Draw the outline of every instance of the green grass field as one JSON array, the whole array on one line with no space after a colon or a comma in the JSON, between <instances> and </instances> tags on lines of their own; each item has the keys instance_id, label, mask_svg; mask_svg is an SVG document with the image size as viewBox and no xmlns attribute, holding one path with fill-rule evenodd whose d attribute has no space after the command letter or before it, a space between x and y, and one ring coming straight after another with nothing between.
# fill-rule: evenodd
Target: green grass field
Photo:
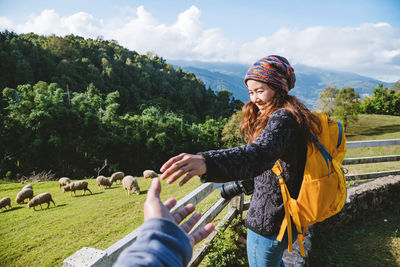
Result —
<instances>
[{"instance_id":1,"label":"green grass field","mask_svg":"<svg viewBox=\"0 0 400 267\"><path fill-rule=\"evenodd\" d=\"M17 205L14 200L18 192L24 185L17 183L0 183L0 199L6 196L10 197L12 201L12 209L0 212L0 266L61 266L63 260L74 253L82 247L91 247L103 250L140 226L143 221L143 205L151 179L137 178L142 191L140 195L133 194L128 197L120 184L114 185L109 189L98 189L94 179L86 179L93 194L86 192L86 195L82 195L83 191L79 191L76 197L70 195L70 192L62 193L57 182L44 182L32 183L35 195L44 192L48 192L52 194L56 207L51 204L50 208L46 210L47 204L43 204L43 209L37 208L36 212L25 205ZM199 180L194 178L187 185L180 187L175 183L170 186L163 182L161 197L164 201L172 195L178 199L188 194L201 184ZM195 208L203 212L220 195L216 191Z\"/></svg>"},{"instance_id":2,"label":"green grass field","mask_svg":"<svg viewBox=\"0 0 400 267\"><path fill-rule=\"evenodd\" d=\"M396 139L400 139L400 116L378 115L359 115L359 121L349 126L346 130L346 135L347 141L375 140ZM377 147L357 148L347 149L346 158L364 157L368 157L388 155L400 155L400 146L388 146L384 147ZM391 170L400 170L400 164L399 160L394 162L388 162L369 164L346 165L349 174L353 174L384 171Z\"/></svg>"},{"instance_id":3,"label":"green grass field","mask_svg":"<svg viewBox=\"0 0 400 267\"><path fill-rule=\"evenodd\" d=\"M60 266L65 258L73 254L82 247L91 247L103 250L140 226L143 220L143 204L151 181L143 178L138 178L142 193L127 197L121 185L114 185L109 189L99 189L95 184L95 179L86 179L94 195L81 196L82 191L78 191L78 196L74 197L68 192L64 193L59 189L58 182L46 182L32 183L35 195L46 191L51 193L56 204L55 208L52 203L48 210L44 204L43 210L28 209L26 205L17 205L14 201L16 195L23 185L19 183L7 182L0 179L0 199L6 196L11 197L13 209L0 212L0 266ZM347 128L347 141L364 140L391 139L400 138L400 117L376 115L360 115L359 122ZM161 196L164 201L171 195L179 199L188 194L201 184L198 178L194 178L186 185L180 188L177 184L167 185L162 181L163 186ZM381 155L400 154L400 146L380 148L349 149L346 157L355 157ZM379 167L380 164L369 164L369 166L348 166L350 172L363 172L399 168L399 162L385 163L384 167ZM203 212L220 196L217 189L213 194L197 206L197 210ZM397 245L400 240L397 236Z\"/></svg>"}]
</instances>

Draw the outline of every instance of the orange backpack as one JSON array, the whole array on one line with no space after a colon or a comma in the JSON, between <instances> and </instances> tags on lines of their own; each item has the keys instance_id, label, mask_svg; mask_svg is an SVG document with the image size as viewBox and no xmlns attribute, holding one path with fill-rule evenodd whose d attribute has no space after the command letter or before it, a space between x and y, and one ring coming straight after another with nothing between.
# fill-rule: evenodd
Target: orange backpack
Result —
<instances>
[{"instance_id":1,"label":"orange backpack","mask_svg":"<svg viewBox=\"0 0 400 267\"><path fill-rule=\"evenodd\" d=\"M344 205L346 200L346 190L345 177L342 168L342 164L346 151L346 145L344 132L340 123L329 119L326 115L314 113L320 118L322 130L318 136L312 136L313 141L308 145L307 154L307 158L302 185L297 200L290 197L287 187L282 176L282 169L278 160L272 169L279 179L284 204L285 214L277 239L281 242L287 227L288 234L288 251L292 252L292 240L291 217L296 227L298 235L298 242L300 250L302 256L305 256L303 244L305 234L307 234L307 227L315 223L320 222L332 216L340 211Z\"/></svg>"}]
</instances>

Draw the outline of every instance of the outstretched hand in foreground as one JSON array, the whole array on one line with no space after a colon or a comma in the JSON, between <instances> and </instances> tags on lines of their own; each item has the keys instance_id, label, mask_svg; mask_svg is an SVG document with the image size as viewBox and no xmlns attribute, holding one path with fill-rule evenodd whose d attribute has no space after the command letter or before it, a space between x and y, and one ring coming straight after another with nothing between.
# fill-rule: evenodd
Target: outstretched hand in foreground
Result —
<instances>
[{"instance_id":1,"label":"outstretched hand in foreground","mask_svg":"<svg viewBox=\"0 0 400 267\"><path fill-rule=\"evenodd\" d=\"M160 199L161 184L158 178L154 178L152 182L151 186L148 191L146 200L144 204L144 219L145 221L152 218L165 218L169 219L174 222L178 225L190 214L194 211L195 207L193 204L189 204L179 210L175 213L171 215L170 210L176 205L176 201L173 197L162 203ZM214 226L211 222L202 229L196 232L189 235L190 240L192 247L199 242L208 236L214 229ZM195 224L200 220L201 216L201 212L195 212L190 219L179 226L184 232L189 233Z\"/></svg>"},{"instance_id":2,"label":"outstretched hand in foreground","mask_svg":"<svg viewBox=\"0 0 400 267\"><path fill-rule=\"evenodd\" d=\"M169 177L166 183L170 184L185 174L186 174L184 178L179 182L180 187L192 178L192 177L197 175L199 176L206 173L207 169L206 163L204 157L200 155L196 155L184 153L179 155L171 158L165 163L163 165L160 170L162 172L161 179L163 180Z\"/></svg>"}]
</instances>

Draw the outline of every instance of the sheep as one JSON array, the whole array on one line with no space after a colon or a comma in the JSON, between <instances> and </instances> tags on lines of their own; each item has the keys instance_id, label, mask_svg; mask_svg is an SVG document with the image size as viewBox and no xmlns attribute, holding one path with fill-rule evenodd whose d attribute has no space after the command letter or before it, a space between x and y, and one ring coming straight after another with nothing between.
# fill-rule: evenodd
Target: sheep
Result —
<instances>
[{"instance_id":1,"label":"sheep","mask_svg":"<svg viewBox=\"0 0 400 267\"><path fill-rule=\"evenodd\" d=\"M17 195L15 201L18 204L23 204L27 198L30 200L33 198L34 194L32 189L28 188L21 190Z\"/></svg>"},{"instance_id":2,"label":"sheep","mask_svg":"<svg viewBox=\"0 0 400 267\"><path fill-rule=\"evenodd\" d=\"M155 171L151 170L147 170L143 171L143 177L147 179L148 178L153 178L158 177L158 175Z\"/></svg>"},{"instance_id":3,"label":"sheep","mask_svg":"<svg viewBox=\"0 0 400 267\"><path fill-rule=\"evenodd\" d=\"M109 180L109 179L104 176L98 176L96 179L97 184L100 189L101 185L104 189L105 186L111 187L113 182Z\"/></svg>"},{"instance_id":4,"label":"sheep","mask_svg":"<svg viewBox=\"0 0 400 267\"><path fill-rule=\"evenodd\" d=\"M127 189L127 195L130 195L130 191L133 190L134 190L136 194L140 194L140 188L136 179L132 176L125 176L122 181L123 186L126 191Z\"/></svg>"},{"instance_id":5,"label":"sheep","mask_svg":"<svg viewBox=\"0 0 400 267\"><path fill-rule=\"evenodd\" d=\"M3 207L7 210L7 206L9 206L11 210L12 206L11 208L11 199L9 197L5 197L1 199L0 202L0 211L1 211Z\"/></svg>"},{"instance_id":6,"label":"sheep","mask_svg":"<svg viewBox=\"0 0 400 267\"><path fill-rule=\"evenodd\" d=\"M41 204L46 203L48 204L47 208L49 208L50 204L50 202L54 202L53 203L55 207L56 205L52 198L51 194L46 192L47 193L43 193L39 194L30 200L27 204L28 208L34 207L32 208L36 211L35 206L40 205L41 209L43 209L42 208Z\"/></svg>"},{"instance_id":7,"label":"sheep","mask_svg":"<svg viewBox=\"0 0 400 267\"><path fill-rule=\"evenodd\" d=\"M24 186L21 190L28 189L28 188L33 190L33 188L31 184L28 184Z\"/></svg>"},{"instance_id":8,"label":"sheep","mask_svg":"<svg viewBox=\"0 0 400 267\"><path fill-rule=\"evenodd\" d=\"M110 180L113 184L114 181L116 184L119 179L121 182L124 177L124 173L122 172L116 172L112 174Z\"/></svg>"},{"instance_id":9,"label":"sheep","mask_svg":"<svg viewBox=\"0 0 400 267\"><path fill-rule=\"evenodd\" d=\"M63 177L59 179L59 186L60 188L72 182L71 181L70 179L66 177Z\"/></svg>"},{"instance_id":10,"label":"sheep","mask_svg":"<svg viewBox=\"0 0 400 267\"><path fill-rule=\"evenodd\" d=\"M84 190L83 194L84 196L87 189L91 194L92 194L91 190L88 187L88 182L84 181L77 181L68 184L63 187L63 191L64 193L67 191L71 191L71 195L72 197L72 192L74 192L74 196L76 196L76 190Z\"/></svg>"}]
</instances>

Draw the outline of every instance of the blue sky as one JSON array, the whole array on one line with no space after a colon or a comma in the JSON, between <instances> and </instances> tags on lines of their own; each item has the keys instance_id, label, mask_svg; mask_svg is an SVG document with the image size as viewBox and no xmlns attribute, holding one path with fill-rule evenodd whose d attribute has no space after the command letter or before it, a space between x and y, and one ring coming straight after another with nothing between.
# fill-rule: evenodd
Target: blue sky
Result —
<instances>
[{"instance_id":1,"label":"blue sky","mask_svg":"<svg viewBox=\"0 0 400 267\"><path fill-rule=\"evenodd\" d=\"M88 38L95 38L102 35L104 39L114 39L127 48L143 53L151 51L167 59L174 59L231 62L250 64L255 60L269 54L280 54L287 57L294 64L299 63L322 68L349 71L386 81L400 81L400 1L394 0L317 1L313 0L252 1L234 0L200 0L194 1L172 0L156 1L152 0L140 1L124 0L110 1L100 0L94 1L82 0L56 1L34 0L0 0L0 30L13 30L18 33L33 32L47 35L51 34L62 35L72 33Z\"/></svg>"}]
</instances>

